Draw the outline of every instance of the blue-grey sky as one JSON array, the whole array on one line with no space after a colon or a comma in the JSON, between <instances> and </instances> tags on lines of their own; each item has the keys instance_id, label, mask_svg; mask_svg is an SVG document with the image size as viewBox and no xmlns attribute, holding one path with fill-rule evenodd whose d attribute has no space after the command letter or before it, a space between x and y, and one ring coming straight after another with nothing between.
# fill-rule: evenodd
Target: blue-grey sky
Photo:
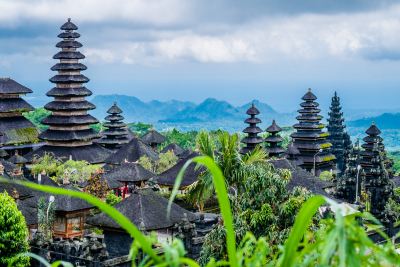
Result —
<instances>
[{"instance_id":1,"label":"blue-grey sky","mask_svg":"<svg viewBox=\"0 0 400 267\"><path fill-rule=\"evenodd\" d=\"M255 98L268 103L281 112L296 110L300 98L309 86L326 106L334 90L338 91L346 107L365 109L400 109L400 2L387 0L163 0L101 0L0 0L0 76L12 77L35 90L35 97L43 97L52 86L48 80L53 74L49 68L56 62L51 58L57 51L59 27L69 17L78 25L84 47L80 50L88 57L83 62L89 67L85 73L91 80L87 87L97 94L118 93L132 95L144 100L157 99L161 100L178 99L199 102L209 97L226 100L234 104L242 104Z\"/></svg>"}]
</instances>

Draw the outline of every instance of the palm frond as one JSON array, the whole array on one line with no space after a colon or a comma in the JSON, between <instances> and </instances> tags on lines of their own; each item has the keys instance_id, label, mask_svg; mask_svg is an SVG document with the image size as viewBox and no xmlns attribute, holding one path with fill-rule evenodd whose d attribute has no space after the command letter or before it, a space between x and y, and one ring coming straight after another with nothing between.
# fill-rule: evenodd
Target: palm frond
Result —
<instances>
[{"instance_id":1,"label":"palm frond","mask_svg":"<svg viewBox=\"0 0 400 267\"><path fill-rule=\"evenodd\" d=\"M197 136L196 141L197 147L199 151L202 155L207 156L213 159L215 159L214 152L216 148L216 146L209 133L205 131L201 131Z\"/></svg>"},{"instance_id":2,"label":"palm frond","mask_svg":"<svg viewBox=\"0 0 400 267\"><path fill-rule=\"evenodd\" d=\"M265 162L268 157L267 153L261 146L257 146L255 149L242 156L242 160L245 165L248 165L260 162Z\"/></svg>"}]
</instances>

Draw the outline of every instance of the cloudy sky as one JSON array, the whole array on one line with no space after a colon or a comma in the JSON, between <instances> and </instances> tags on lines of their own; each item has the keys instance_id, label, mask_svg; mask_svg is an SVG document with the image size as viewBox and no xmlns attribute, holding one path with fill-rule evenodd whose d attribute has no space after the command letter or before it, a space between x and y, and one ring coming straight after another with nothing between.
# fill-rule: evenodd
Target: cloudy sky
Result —
<instances>
[{"instance_id":1,"label":"cloudy sky","mask_svg":"<svg viewBox=\"0 0 400 267\"><path fill-rule=\"evenodd\" d=\"M37 97L42 97L52 86L48 80L53 74L49 68L56 62L51 58L57 51L56 44L60 26L69 17L78 25L84 47L80 50L88 57L83 62L89 67L85 73L91 80L88 86L95 94L118 93L132 95L144 100L157 99L161 100L178 99L199 102L209 97L227 100L234 104L242 104L253 99L264 101L281 111L295 110L307 87L312 87L323 104L329 102L329 98L336 89L342 97L344 104L352 108L400 109L400 2L387 0L160 0L117 0L113 1L83 0L0 0L0 76L12 77L33 89Z\"/></svg>"}]
</instances>

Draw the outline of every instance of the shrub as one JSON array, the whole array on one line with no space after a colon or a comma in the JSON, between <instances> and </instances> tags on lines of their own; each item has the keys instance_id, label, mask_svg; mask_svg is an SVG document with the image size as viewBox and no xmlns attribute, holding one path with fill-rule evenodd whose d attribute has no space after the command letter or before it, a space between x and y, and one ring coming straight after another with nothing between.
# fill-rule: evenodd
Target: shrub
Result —
<instances>
[{"instance_id":1,"label":"shrub","mask_svg":"<svg viewBox=\"0 0 400 267\"><path fill-rule=\"evenodd\" d=\"M107 204L113 206L122 201L122 197L117 196L112 192L111 191L107 193L106 198L105 200Z\"/></svg>"},{"instance_id":2,"label":"shrub","mask_svg":"<svg viewBox=\"0 0 400 267\"><path fill-rule=\"evenodd\" d=\"M329 181L333 179L333 174L329 171L324 171L320 174L319 178L324 181Z\"/></svg>"},{"instance_id":3,"label":"shrub","mask_svg":"<svg viewBox=\"0 0 400 267\"><path fill-rule=\"evenodd\" d=\"M24 217L18 209L14 199L5 192L0 194L0 266L29 266L29 257L20 254L28 251L28 231Z\"/></svg>"}]
</instances>

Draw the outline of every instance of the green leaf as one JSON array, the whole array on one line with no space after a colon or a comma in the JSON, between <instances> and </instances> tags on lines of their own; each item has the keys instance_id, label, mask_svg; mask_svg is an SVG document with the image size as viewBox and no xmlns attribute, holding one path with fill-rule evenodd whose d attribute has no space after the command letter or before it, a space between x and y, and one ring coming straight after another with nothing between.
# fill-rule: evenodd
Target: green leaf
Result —
<instances>
[{"instance_id":1,"label":"green leaf","mask_svg":"<svg viewBox=\"0 0 400 267\"><path fill-rule=\"evenodd\" d=\"M312 218L317 211L320 206L326 202L325 198L322 196L313 196L304 203L296 217L294 225L290 233L289 237L286 241L284 248L284 254L280 266L290 267L295 265L298 254L297 253L298 247L300 242L303 237L305 232L307 229Z\"/></svg>"},{"instance_id":2,"label":"green leaf","mask_svg":"<svg viewBox=\"0 0 400 267\"><path fill-rule=\"evenodd\" d=\"M208 168L212 176L221 212L222 218L223 218L227 236L226 241L229 260L230 266L235 267L237 266L236 253L236 244L235 231L234 231L232 214L226 186L224 177L220 168L216 164L213 159L207 156L200 156L187 161L183 167L180 171L177 177L169 200L168 207L168 215L171 208L172 203L178 192L178 190L183 178L183 175L190 163L195 162L203 165Z\"/></svg>"}]
</instances>

